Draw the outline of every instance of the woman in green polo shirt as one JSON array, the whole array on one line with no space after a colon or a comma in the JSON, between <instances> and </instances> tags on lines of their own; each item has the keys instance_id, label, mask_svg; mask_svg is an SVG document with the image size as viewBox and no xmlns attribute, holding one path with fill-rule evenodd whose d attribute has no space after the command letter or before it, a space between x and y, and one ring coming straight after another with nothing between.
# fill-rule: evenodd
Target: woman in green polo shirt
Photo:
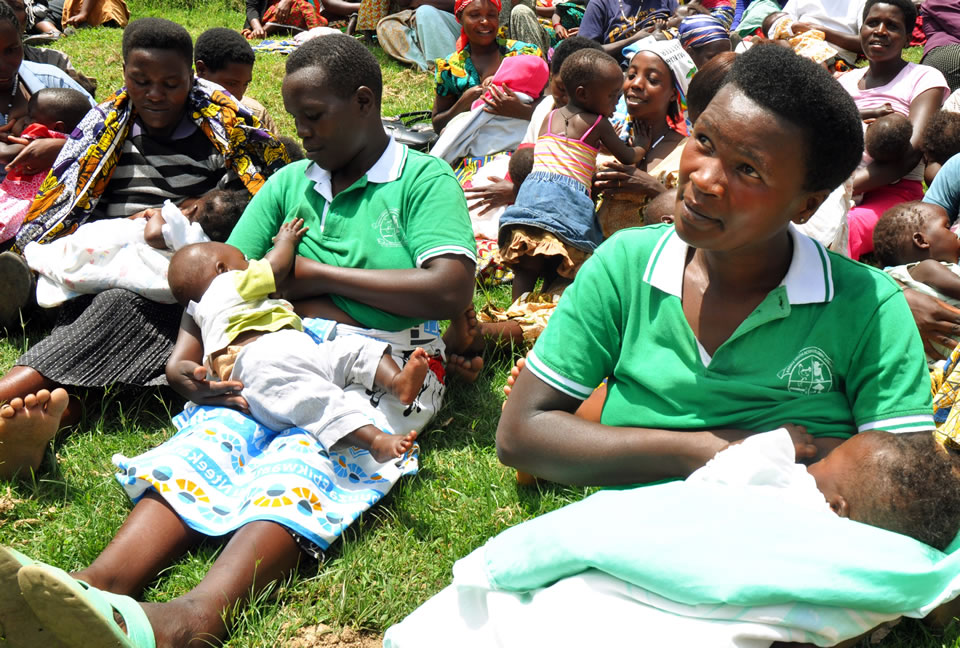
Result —
<instances>
[{"instance_id":1,"label":"woman in green polo shirt","mask_svg":"<svg viewBox=\"0 0 960 648\"><path fill-rule=\"evenodd\" d=\"M504 463L545 478L569 484L628 484L686 476L731 442L787 424L792 426L800 458L822 456L851 434L866 430L911 431L933 429L929 385L921 342L900 289L879 272L835 255L793 228L809 218L833 188L850 175L863 148L856 107L827 73L779 47L758 47L737 59L728 81L701 116L681 161L675 225L626 230L608 240L582 269L528 359L505 406L497 435L498 453ZM578 406L608 376L608 393L599 424L572 415Z\"/></svg>"}]
</instances>

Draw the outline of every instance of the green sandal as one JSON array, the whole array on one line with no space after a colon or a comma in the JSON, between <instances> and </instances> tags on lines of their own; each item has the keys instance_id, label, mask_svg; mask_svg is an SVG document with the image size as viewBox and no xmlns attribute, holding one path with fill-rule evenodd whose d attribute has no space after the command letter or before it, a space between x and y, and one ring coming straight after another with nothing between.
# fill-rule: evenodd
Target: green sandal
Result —
<instances>
[{"instance_id":1,"label":"green sandal","mask_svg":"<svg viewBox=\"0 0 960 648\"><path fill-rule=\"evenodd\" d=\"M0 644L12 648L31 648L39 646L50 648L65 648L64 644L44 628L20 592L18 581L18 573L22 567L37 564L26 556L10 548L0 546L0 635L3 639Z\"/></svg>"},{"instance_id":2,"label":"green sandal","mask_svg":"<svg viewBox=\"0 0 960 648\"><path fill-rule=\"evenodd\" d=\"M69 648L157 648L152 627L140 603L132 598L99 590L73 578L63 570L47 565L33 565L21 568L18 574L19 587L30 608L47 630L57 636ZM115 612L122 617L126 628L126 633L114 620Z\"/></svg>"}]
</instances>

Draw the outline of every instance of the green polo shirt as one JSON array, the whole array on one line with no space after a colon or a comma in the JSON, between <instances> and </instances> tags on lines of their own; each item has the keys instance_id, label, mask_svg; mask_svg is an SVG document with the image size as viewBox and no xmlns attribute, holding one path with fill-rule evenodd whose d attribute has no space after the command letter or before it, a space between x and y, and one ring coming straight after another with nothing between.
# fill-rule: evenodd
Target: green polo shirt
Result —
<instances>
[{"instance_id":1,"label":"green polo shirt","mask_svg":"<svg viewBox=\"0 0 960 648\"><path fill-rule=\"evenodd\" d=\"M669 225L624 230L605 242L583 266L527 359L527 367L544 382L578 399L585 399L605 377L609 377L603 424L681 430L730 428L764 432L786 423L805 425L813 436L846 438L858 431L877 429L899 432L933 429L930 382L920 337L905 300L895 282L881 272L829 252L818 243L790 228L794 243L793 257L785 278L710 357L696 339L683 314L680 296L688 247Z\"/></svg>"},{"instance_id":2,"label":"green polo shirt","mask_svg":"<svg viewBox=\"0 0 960 648\"><path fill-rule=\"evenodd\" d=\"M466 256L475 262L475 242L463 192L448 164L439 159L413 151L391 139L380 159L355 183L333 197L329 173L307 159L287 165L271 177L251 201L227 241L250 258L261 258L272 246L272 240L283 223L301 217L308 229L297 250L299 255L338 267L364 269L408 269L421 267L431 258L450 254ZM423 320L396 315L336 294L331 294L332 301L350 316L368 328L396 331L420 324Z\"/></svg>"}]
</instances>

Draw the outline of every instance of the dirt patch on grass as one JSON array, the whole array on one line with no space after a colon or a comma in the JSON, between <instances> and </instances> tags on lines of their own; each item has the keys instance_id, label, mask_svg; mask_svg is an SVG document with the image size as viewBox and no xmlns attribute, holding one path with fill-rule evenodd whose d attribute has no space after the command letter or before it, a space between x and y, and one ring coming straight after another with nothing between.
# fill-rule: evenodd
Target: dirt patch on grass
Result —
<instances>
[{"instance_id":1,"label":"dirt patch on grass","mask_svg":"<svg viewBox=\"0 0 960 648\"><path fill-rule=\"evenodd\" d=\"M338 633L332 628L322 624L317 625L305 626L298 629L294 636L284 644L284 648L381 648L383 639L381 635L371 632L357 631L351 628L345 628Z\"/></svg>"}]
</instances>

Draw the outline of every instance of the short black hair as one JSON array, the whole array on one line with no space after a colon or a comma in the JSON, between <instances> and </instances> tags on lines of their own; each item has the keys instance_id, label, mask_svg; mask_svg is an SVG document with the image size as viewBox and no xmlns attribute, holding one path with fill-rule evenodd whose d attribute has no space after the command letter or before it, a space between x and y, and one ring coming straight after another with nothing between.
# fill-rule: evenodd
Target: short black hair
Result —
<instances>
[{"instance_id":1,"label":"short black hair","mask_svg":"<svg viewBox=\"0 0 960 648\"><path fill-rule=\"evenodd\" d=\"M601 49L588 48L576 51L567 57L560 69L560 77L569 96L573 98L578 87L587 85L592 81L596 80L599 71L602 66L613 66L620 71L620 66L614 58Z\"/></svg>"},{"instance_id":2,"label":"short black hair","mask_svg":"<svg viewBox=\"0 0 960 648\"><path fill-rule=\"evenodd\" d=\"M359 87L366 86L374 92L377 105L380 105L382 97L382 76L380 67L374 55L355 38L341 34L331 34L311 39L303 44L288 57L286 64L286 74L291 75L305 68L318 68L324 72L316 80L333 91L338 97L345 98L352 96Z\"/></svg>"},{"instance_id":3,"label":"short black hair","mask_svg":"<svg viewBox=\"0 0 960 648\"><path fill-rule=\"evenodd\" d=\"M5 2L0 2L0 23L5 21L13 26L16 32L22 36L20 23L14 10Z\"/></svg>"},{"instance_id":4,"label":"short black hair","mask_svg":"<svg viewBox=\"0 0 960 648\"><path fill-rule=\"evenodd\" d=\"M724 52L714 57L698 70L691 80L687 92L687 98L688 114L693 122L702 113L716 94L724 84L737 56L734 52Z\"/></svg>"},{"instance_id":5,"label":"short black hair","mask_svg":"<svg viewBox=\"0 0 960 648\"><path fill-rule=\"evenodd\" d=\"M763 20L761 24L761 29L764 37L769 37L769 31L778 19L787 14L782 11L774 11L767 15Z\"/></svg>"},{"instance_id":6,"label":"short black hair","mask_svg":"<svg viewBox=\"0 0 960 648\"><path fill-rule=\"evenodd\" d=\"M960 152L960 113L941 110L930 119L923 135L922 150L928 159L942 165L949 159Z\"/></svg>"},{"instance_id":7,"label":"short black hair","mask_svg":"<svg viewBox=\"0 0 960 648\"><path fill-rule=\"evenodd\" d=\"M805 157L806 170L803 186L804 191L833 190L849 177L863 156L863 134L859 112L852 98L824 68L786 48L771 44L760 44L738 56L727 77L728 83L737 87L751 100L799 128L803 133L805 141L800 149Z\"/></svg>"},{"instance_id":8,"label":"short black hair","mask_svg":"<svg viewBox=\"0 0 960 648\"><path fill-rule=\"evenodd\" d=\"M227 28L215 27L205 31L197 38L194 48L194 61L201 61L213 72L219 71L234 63L253 66L255 62L255 55L253 49L244 37L238 32Z\"/></svg>"},{"instance_id":9,"label":"short black hair","mask_svg":"<svg viewBox=\"0 0 960 648\"><path fill-rule=\"evenodd\" d=\"M193 64L193 46L191 37L184 27L176 23L162 18L147 17L131 21L124 30L122 40L122 58L125 63L133 50L163 50L172 51L180 55L190 68Z\"/></svg>"},{"instance_id":10,"label":"short black hair","mask_svg":"<svg viewBox=\"0 0 960 648\"><path fill-rule=\"evenodd\" d=\"M874 252L881 267L896 266L908 262L907 254L913 245L913 235L922 230L926 221L925 204L917 200L896 205L888 209L882 214L873 231Z\"/></svg>"},{"instance_id":11,"label":"short black hair","mask_svg":"<svg viewBox=\"0 0 960 648\"><path fill-rule=\"evenodd\" d=\"M555 76L560 74L560 70L565 60L575 52L585 49L603 50L602 45L591 39L580 36L573 36L561 41L553 51L550 61L550 73Z\"/></svg>"},{"instance_id":12,"label":"short black hair","mask_svg":"<svg viewBox=\"0 0 960 648\"><path fill-rule=\"evenodd\" d=\"M75 128L91 109L88 97L82 92L69 88L43 88L32 94L28 102L28 112L35 112L40 101L47 103L51 106L57 119L64 122L67 135Z\"/></svg>"},{"instance_id":13,"label":"short black hair","mask_svg":"<svg viewBox=\"0 0 960 648\"><path fill-rule=\"evenodd\" d=\"M533 169L534 147L528 146L516 150L511 156L509 161L508 170L510 178L514 185L515 191L519 189L520 186Z\"/></svg>"},{"instance_id":14,"label":"short black hair","mask_svg":"<svg viewBox=\"0 0 960 648\"><path fill-rule=\"evenodd\" d=\"M668 190L659 194L647 203L643 209L643 226L663 223L663 216L668 216L673 217L677 198L677 194L675 190Z\"/></svg>"},{"instance_id":15,"label":"short black hair","mask_svg":"<svg viewBox=\"0 0 960 648\"><path fill-rule=\"evenodd\" d=\"M916 23L917 17L917 10L912 0L867 0L863 8L862 19L864 20L872 7L877 4L888 4L896 7L900 9L904 17L905 33L909 37ZM904 47L909 46L909 39L904 43Z\"/></svg>"},{"instance_id":16,"label":"short black hair","mask_svg":"<svg viewBox=\"0 0 960 648\"><path fill-rule=\"evenodd\" d=\"M219 242L225 242L240 218L249 201L249 195L246 190L215 190L208 193L208 205L198 222L203 230L212 241Z\"/></svg>"},{"instance_id":17,"label":"short black hair","mask_svg":"<svg viewBox=\"0 0 960 648\"><path fill-rule=\"evenodd\" d=\"M938 443L932 432L901 433L873 432L872 436L877 443L878 452L873 453L873 461L864 462L857 480L864 491L870 490L874 502L866 507L861 522L909 536L934 548L942 551L953 541L960 527L960 478L958 474L958 456L954 451Z\"/></svg>"},{"instance_id":18,"label":"short black hair","mask_svg":"<svg viewBox=\"0 0 960 648\"><path fill-rule=\"evenodd\" d=\"M910 150L910 142L913 132L912 124L907 117L899 113L892 113L878 118L868 126L864 138L864 142L867 153L875 160L879 162L891 162L898 161L908 155Z\"/></svg>"}]
</instances>

